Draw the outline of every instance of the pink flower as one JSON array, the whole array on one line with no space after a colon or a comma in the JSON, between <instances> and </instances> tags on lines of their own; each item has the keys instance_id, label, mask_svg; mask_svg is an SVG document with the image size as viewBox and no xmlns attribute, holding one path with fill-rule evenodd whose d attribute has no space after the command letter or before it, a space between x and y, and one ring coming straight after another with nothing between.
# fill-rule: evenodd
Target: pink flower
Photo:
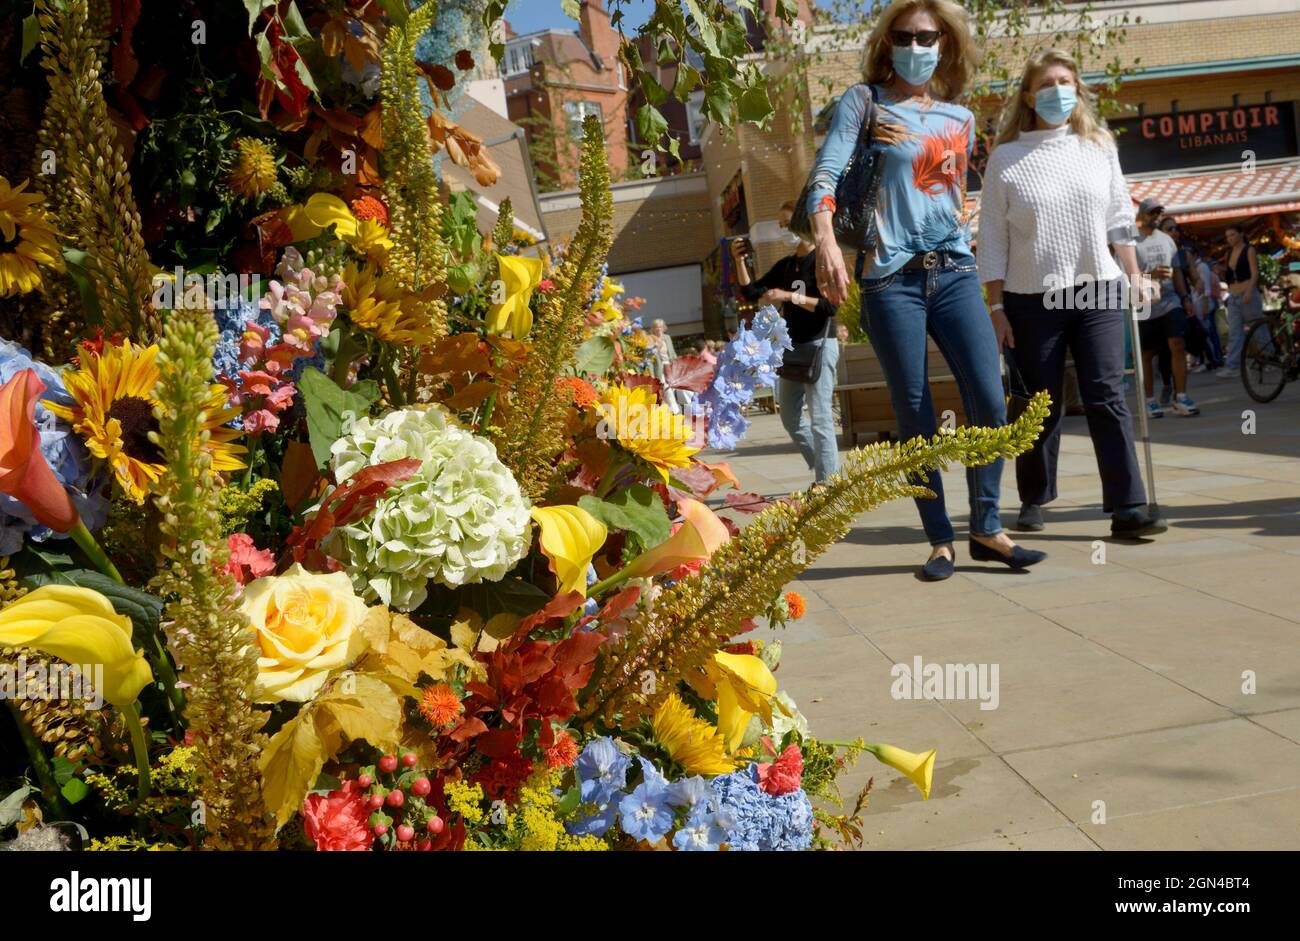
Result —
<instances>
[{"instance_id":1,"label":"pink flower","mask_svg":"<svg viewBox=\"0 0 1300 941\"><path fill-rule=\"evenodd\" d=\"M271 551L258 549L249 535L245 533L233 533L228 538L229 556L224 568L235 580L238 584L243 585L254 579L271 574L276 566Z\"/></svg>"},{"instance_id":2,"label":"pink flower","mask_svg":"<svg viewBox=\"0 0 1300 941\"><path fill-rule=\"evenodd\" d=\"M247 364L255 363L265 352L266 342L270 337L270 329L250 320L241 338L240 349L240 360Z\"/></svg>"},{"instance_id":3,"label":"pink flower","mask_svg":"<svg viewBox=\"0 0 1300 941\"><path fill-rule=\"evenodd\" d=\"M252 435L268 432L273 432L278 429L279 419L275 413L264 408L253 411L245 416L243 424L244 430L247 434Z\"/></svg>"},{"instance_id":4,"label":"pink flower","mask_svg":"<svg viewBox=\"0 0 1300 941\"><path fill-rule=\"evenodd\" d=\"M324 795L310 793L304 801L302 811L305 833L315 844L318 851L364 851L372 848L373 836L368 823L369 811L365 793L354 780L347 780L339 789Z\"/></svg>"},{"instance_id":5,"label":"pink flower","mask_svg":"<svg viewBox=\"0 0 1300 941\"><path fill-rule=\"evenodd\" d=\"M290 406L296 393L296 388L292 382L284 382L268 394L265 405L274 412L282 411Z\"/></svg>"},{"instance_id":6,"label":"pink flower","mask_svg":"<svg viewBox=\"0 0 1300 941\"><path fill-rule=\"evenodd\" d=\"M774 796L778 796L793 792L800 787L803 767L802 755L797 745L791 744L785 750L774 762L764 762L757 765L760 787L764 792Z\"/></svg>"},{"instance_id":7,"label":"pink flower","mask_svg":"<svg viewBox=\"0 0 1300 941\"><path fill-rule=\"evenodd\" d=\"M540 280L537 286L537 290L542 293L549 293L554 290L554 283L550 278Z\"/></svg>"}]
</instances>

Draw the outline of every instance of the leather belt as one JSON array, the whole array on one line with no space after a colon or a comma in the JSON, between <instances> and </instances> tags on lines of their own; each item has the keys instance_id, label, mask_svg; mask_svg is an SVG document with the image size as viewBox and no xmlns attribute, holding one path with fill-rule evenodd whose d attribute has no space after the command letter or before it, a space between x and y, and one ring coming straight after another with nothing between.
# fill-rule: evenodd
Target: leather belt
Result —
<instances>
[{"instance_id":1,"label":"leather belt","mask_svg":"<svg viewBox=\"0 0 1300 941\"><path fill-rule=\"evenodd\" d=\"M952 256L948 251L938 250L913 255L899 270L911 271L918 270L928 270L943 267L948 263Z\"/></svg>"}]
</instances>

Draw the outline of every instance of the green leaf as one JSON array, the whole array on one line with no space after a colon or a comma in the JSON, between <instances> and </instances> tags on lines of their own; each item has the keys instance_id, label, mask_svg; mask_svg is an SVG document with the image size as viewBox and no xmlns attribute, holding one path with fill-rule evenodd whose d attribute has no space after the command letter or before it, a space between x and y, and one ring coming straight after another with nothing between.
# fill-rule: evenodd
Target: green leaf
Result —
<instances>
[{"instance_id":1,"label":"green leaf","mask_svg":"<svg viewBox=\"0 0 1300 941\"><path fill-rule=\"evenodd\" d=\"M647 73L641 76L641 84L646 98L650 105L657 107L662 105L668 100L668 91L651 75Z\"/></svg>"},{"instance_id":2,"label":"green leaf","mask_svg":"<svg viewBox=\"0 0 1300 941\"><path fill-rule=\"evenodd\" d=\"M331 446L342 435L344 426L367 414L371 403L365 396L341 388L321 371L309 367L302 374L298 386L303 398L311 447L319 468L323 468L329 463Z\"/></svg>"},{"instance_id":3,"label":"green leaf","mask_svg":"<svg viewBox=\"0 0 1300 941\"><path fill-rule=\"evenodd\" d=\"M55 755L52 759L52 764L55 783L61 787L69 781L73 777L80 766L67 759L66 757Z\"/></svg>"},{"instance_id":4,"label":"green leaf","mask_svg":"<svg viewBox=\"0 0 1300 941\"><path fill-rule=\"evenodd\" d=\"M0 801L0 832L21 820L23 803L29 794L33 793L34 789L24 784Z\"/></svg>"},{"instance_id":5,"label":"green leaf","mask_svg":"<svg viewBox=\"0 0 1300 941\"><path fill-rule=\"evenodd\" d=\"M285 32L292 40L308 39L312 36L298 8L296 0L292 0L283 18Z\"/></svg>"},{"instance_id":6,"label":"green leaf","mask_svg":"<svg viewBox=\"0 0 1300 941\"><path fill-rule=\"evenodd\" d=\"M148 650L153 649L150 640L159 622L164 605L160 598L138 589L124 585L96 571L85 569L70 569L34 573L20 578L20 582L25 586L32 589L51 584L72 585L97 591L108 599L117 613L132 619L135 646Z\"/></svg>"},{"instance_id":7,"label":"green leaf","mask_svg":"<svg viewBox=\"0 0 1300 941\"><path fill-rule=\"evenodd\" d=\"M91 264L91 256L86 252L77 249L65 248L63 253L68 273L76 288L87 316L87 324L94 327L103 323L103 317L100 302L95 286L98 277Z\"/></svg>"},{"instance_id":8,"label":"green leaf","mask_svg":"<svg viewBox=\"0 0 1300 941\"><path fill-rule=\"evenodd\" d=\"M610 528L630 532L636 535L647 548L654 547L668 538L671 532L671 524L662 501L650 488L643 484L637 483L616 493L604 500L588 495L579 498L578 505Z\"/></svg>"},{"instance_id":9,"label":"green leaf","mask_svg":"<svg viewBox=\"0 0 1300 941\"><path fill-rule=\"evenodd\" d=\"M69 804L74 805L82 800L90 793L90 789L82 779L76 777L72 777L65 782L60 790L62 794Z\"/></svg>"},{"instance_id":10,"label":"green leaf","mask_svg":"<svg viewBox=\"0 0 1300 941\"><path fill-rule=\"evenodd\" d=\"M678 67L672 93L678 100L685 101L699 84L701 80L700 72L696 69L683 62Z\"/></svg>"},{"instance_id":11,"label":"green leaf","mask_svg":"<svg viewBox=\"0 0 1300 941\"><path fill-rule=\"evenodd\" d=\"M773 107L769 98L766 86L761 82L757 82L744 90L738 102L738 120L761 124L773 113Z\"/></svg>"},{"instance_id":12,"label":"green leaf","mask_svg":"<svg viewBox=\"0 0 1300 941\"><path fill-rule=\"evenodd\" d=\"M659 110L646 103L638 109L636 114L637 130L639 139L649 144L657 144L668 128L668 123Z\"/></svg>"},{"instance_id":13,"label":"green leaf","mask_svg":"<svg viewBox=\"0 0 1300 941\"><path fill-rule=\"evenodd\" d=\"M457 606L472 609L485 620L501 613L527 615L538 611L552 597L549 593L530 583L517 578L507 578L500 581L461 586L453 593Z\"/></svg>"},{"instance_id":14,"label":"green leaf","mask_svg":"<svg viewBox=\"0 0 1300 941\"><path fill-rule=\"evenodd\" d=\"M403 25L409 17L409 12L406 0L378 0L379 5L389 17L393 24L399 26ZM505 4L501 2L500 6L504 9ZM489 8L493 5L489 4Z\"/></svg>"},{"instance_id":15,"label":"green leaf","mask_svg":"<svg viewBox=\"0 0 1300 941\"><path fill-rule=\"evenodd\" d=\"M581 5L580 0L560 0L561 13L573 19L578 20L581 15Z\"/></svg>"},{"instance_id":16,"label":"green leaf","mask_svg":"<svg viewBox=\"0 0 1300 941\"><path fill-rule=\"evenodd\" d=\"M578 810L581 800L581 793L580 786L576 782L563 796L556 804L557 815L562 818L571 815Z\"/></svg>"},{"instance_id":17,"label":"green leaf","mask_svg":"<svg viewBox=\"0 0 1300 941\"><path fill-rule=\"evenodd\" d=\"M712 20L702 9L698 0L683 0L685 6L689 13L698 31L699 38L709 53L716 56L720 54L718 46L718 39L716 27Z\"/></svg>"},{"instance_id":18,"label":"green leaf","mask_svg":"<svg viewBox=\"0 0 1300 941\"><path fill-rule=\"evenodd\" d=\"M244 6L248 10L249 16L248 35L251 36L258 16L262 11L269 8L275 4L275 0L243 0Z\"/></svg>"},{"instance_id":19,"label":"green leaf","mask_svg":"<svg viewBox=\"0 0 1300 941\"><path fill-rule=\"evenodd\" d=\"M22 19L22 37L19 63L21 64L38 44L40 32L39 21L34 13Z\"/></svg>"},{"instance_id":20,"label":"green leaf","mask_svg":"<svg viewBox=\"0 0 1300 941\"><path fill-rule=\"evenodd\" d=\"M616 352L614 342L610 337L596 336L589 339L582 344L576 352L575 361L575 368L580 375L584 373L596 376L603 376L614 362Z\"/></svg>"}]
</instances>

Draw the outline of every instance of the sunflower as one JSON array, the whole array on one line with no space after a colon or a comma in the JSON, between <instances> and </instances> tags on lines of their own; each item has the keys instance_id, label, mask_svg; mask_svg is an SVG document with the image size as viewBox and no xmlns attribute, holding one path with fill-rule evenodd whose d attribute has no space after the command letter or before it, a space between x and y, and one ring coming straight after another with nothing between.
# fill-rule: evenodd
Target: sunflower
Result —
<instances>
[{"instance_id":1,"label":"sunflower","mask_svg":"<svg viewBox=\"0 0 1300 941\"><path fill-rule=\"evenodd\" d=\"M238 153L235 164L230 171L227 178L228 185L235 193L250 200L259 198L275 187L277 170L274 154L267 144L254 138L242 138L235 142Z\"/></svg>"},{"instance_id":2,"label":"sunflower","mask_svg":"<svg viewBox=\"0 0 1300 941\"><path fill-rule=\"evenodd\" d=\"M0 175L0 298L38 290L43 284L39 265L45 265L59 271L63 270L63 261L54 230L40 206L44 198L41 194L22 192L29 181L24 181L16 187L11 188L7 180Z\"/></svg>"},{"instance_id":3,"label":"sunflower","mask_svg":"<svg viewBox=\"0 0 1300 941\"><path fill-rule=\"evenodd\" d=\"M701 449L690 444L695 436L694 430L687 418L658 403L655 394L645 386L612 385L606 389L597 408L608 436L616 438L621 446L656 469L665 483L669 483L669 472L671 468L688 466L692 455Z\"/></svg>"},{"instance_id":4,"label":"sunflower","mask_svg":"<svg viewBox=\"0 0 1300 941\"><path fill-rule=\"evenodd\" d=\"M427 345L435 339L433 325L423 313L418 296L405 293L390 274L382 274L371 264L349 263L342 273L343 290L342 297L354 325L385 342L396 345Z\"/></svg>"},{"instance_id":5,"label":"sunflower","mask_svg":"<svg viewBox=\"0 0 1300 941\"><path fill-rule=\"evenodd\" d=\"M715 726L695 715L676 692L669 694L654 711L652 725L655 739L688 774L725 774L735 769L735 762L727 756L724 738Z\"/></svg>"},{"instance_id":6,"label":"sunflower","mask_svg":"<svg viewBox=\"0 0 1300 941\"><path fill-rule=\"evenodd\" d=\"M72 424L76 432L82 436L92 454L108 462L124 492L140 505L167 468L162 451L148 436L159 427L152 411L160 403L151 395L159 377L158 346L138 347L128 340L119 345L105 342L101 352L82 346L80 369L63 374L66 388L76 402L71 407L48 401L42 403L53 413ZM205 407L204 429L210 434L206 445L215 471L232 471L245 467L237 456L247 449L233 442L240 432L224 425L239 413L229 405L224 385L211 385Z\"/></svg>"}]
</instances>

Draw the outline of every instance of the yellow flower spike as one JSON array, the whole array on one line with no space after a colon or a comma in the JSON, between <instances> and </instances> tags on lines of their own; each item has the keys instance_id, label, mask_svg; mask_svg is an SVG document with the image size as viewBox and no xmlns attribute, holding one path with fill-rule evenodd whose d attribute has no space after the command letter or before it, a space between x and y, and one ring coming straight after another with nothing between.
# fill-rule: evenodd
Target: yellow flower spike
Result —
<instances>
[{"instance_id":1,"label":"yellow flower spike","mask_svg":"<svg viewBox=\"0 0 1300 941\"><path fill-rule=\"evenodd\" d=\"M933 768L937 750L933 748L923 754L917 754L889 745L867 745L866 749L884 764L901 772L909 778L922 793L923 799L928 800L931 791Z\"/></svg>"},{"instance_id":2,"label":"yellow flower spike","mask_svg":"<svg viewBox=\"0 0 1300 941\"><path fill-rule=\"evenodd\" d=\"M103 667L102 696L111 704L124 709L132 705L141 691L154 677L142 653L133 649L131 619L116 613L106 597L90 589L72 586L44 586L24 596L0 611L0 646L21 646L35 649L78 666L98 665Z\"/></svg>"},{"instance_id":3,"label":"yellow flower spike","mask_svg":"<svg viewBox=\"0 0 1300 941\"><path fill-rule=\"evenodd\" d=\"M777 680L758 656L731 654L719 650L705 667L705 673L716 692L718 708L718 728L725 738L728 750L733 753L740 747L750 720L755 713L761 713L765 722L771 722L771 701L777 690Z\"/></svg>"},{"instance_id":4,"label":"yellow flower spike","mask_svg":"<svg viewBox=\"0 0 1300 941\"><path fill-rule=\"evenodd\" d=\"M529 304L532 294L542 279L544 263L541 259L521 256L503 256L498 254L499 274L504 290L503 302L490 306L487 315L487 330L489 334L508 334L515 339L523 339L531 330L533 318Z\"/></svg>"},{"instance_id":5,"label":"yellow flower spike","mask_svg":"<svg viewBox=\"0 0 1300 941\"><path fill-rule=\"evenodd\" d=\"M533 507L529 513L541 530L540 543L542 550L550 560L552 571L557 575L559 594L577 591L586 594L586 575L591 559L604 543L608 533L606 526L585 510L575 505L562 505L542 508Z\"/></svg>"}]
</instances>

